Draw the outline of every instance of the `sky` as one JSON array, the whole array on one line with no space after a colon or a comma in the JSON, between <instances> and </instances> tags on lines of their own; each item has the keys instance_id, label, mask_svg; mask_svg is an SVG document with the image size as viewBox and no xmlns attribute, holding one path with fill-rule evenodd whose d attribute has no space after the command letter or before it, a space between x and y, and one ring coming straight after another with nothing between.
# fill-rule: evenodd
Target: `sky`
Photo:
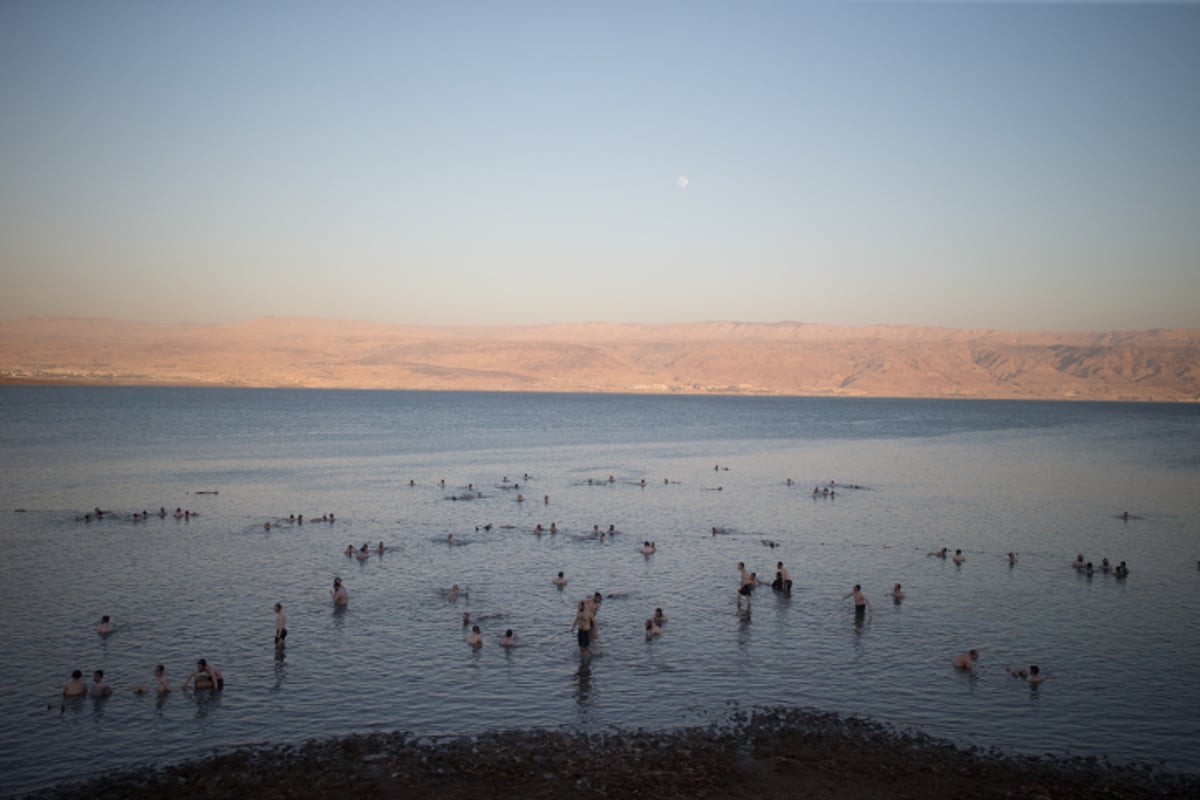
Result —
<instances>
[{"instance_id":1,"label":"sky","mask_svg":"<svg viewBox=\"0 0 1200 800\"><path fill-rule=\"evenodd\" d=\"M1200 4L712 2L402 2L5 0L0 6L0 320L45 315L201 323L239 322L267 316L348 319L419 325L499 325L589 322L664 323L719 320L1067 331L1200 327Z\"/></svg>"}]
</instances>

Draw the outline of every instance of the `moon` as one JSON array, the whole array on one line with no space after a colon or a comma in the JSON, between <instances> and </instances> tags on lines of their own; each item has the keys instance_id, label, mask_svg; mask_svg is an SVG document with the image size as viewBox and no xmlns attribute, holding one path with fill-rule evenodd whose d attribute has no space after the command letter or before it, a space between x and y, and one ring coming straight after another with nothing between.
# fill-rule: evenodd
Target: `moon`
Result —
<instances>
[{"instance_id":1,"label":"moon","mask_svg":"<svg viewBox=\"0 0 1200 800\"><path fill-rule=\"evenodd\" d=\"M677 178L677 182L680 188L686 188L689 182L687 176L681 176Z\"/></svg>"}]
</instances>

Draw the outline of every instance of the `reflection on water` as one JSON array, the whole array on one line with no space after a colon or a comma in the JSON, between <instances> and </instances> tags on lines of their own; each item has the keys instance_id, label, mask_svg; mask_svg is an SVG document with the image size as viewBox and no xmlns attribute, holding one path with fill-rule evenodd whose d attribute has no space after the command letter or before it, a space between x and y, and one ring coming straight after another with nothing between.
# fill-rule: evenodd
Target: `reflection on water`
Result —
<instances>
[{"instance_id":1,"label":"reflection on water","mask_svg":"<svg viewBox=\"0 0 1200 800\"><path fill-rule=\"evenodd\" d=\"M591 704L592 682L591 657L583 654L575 674L575 681L574 698L581 717L586 717Z\"/></svg>"}]
</instances>

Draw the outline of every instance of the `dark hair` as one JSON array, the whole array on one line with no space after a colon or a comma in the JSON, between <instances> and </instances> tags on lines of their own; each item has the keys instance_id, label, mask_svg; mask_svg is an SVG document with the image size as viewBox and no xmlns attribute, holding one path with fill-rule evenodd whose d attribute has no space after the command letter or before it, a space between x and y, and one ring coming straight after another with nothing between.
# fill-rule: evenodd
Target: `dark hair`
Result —
<instances>
[{"instance_id":1,"label":"dark hair","mask_svg":"<svg viewBox=\"0 0 1200 800\"><path fill-rule=\"evenodd\" d=\"M72 672L71 677L74 679L80 679L82 676L82 671L77 669Z\"/></svg>"}]
</instances>

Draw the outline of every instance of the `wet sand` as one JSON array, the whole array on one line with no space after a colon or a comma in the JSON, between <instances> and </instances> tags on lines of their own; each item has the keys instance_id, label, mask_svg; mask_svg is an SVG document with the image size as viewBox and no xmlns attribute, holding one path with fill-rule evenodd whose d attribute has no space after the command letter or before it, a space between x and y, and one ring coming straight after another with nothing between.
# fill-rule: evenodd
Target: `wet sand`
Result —
<instances>
[{"instance_id":1,"label":"wet sand","mask_svg":"<svg viewBox=\"0 0 1200 800\"><path fill-rule=\"evenodd\" d=\"M160 769L149 767L113 773L85 783L64 785L31 795L42 800L76 798L344 798L361 796L450 800L473 798L864 798L1068 798L1200 798L1200 775L1167 773L1148 765L1117 765L1095 758L1024 757L961 747L920 734L902 733L870 721L805 710L778 709L755 712L722 725L669 732L621 731L590 735L548 731L515 731L447 738L418 737L403 732L368 734L306 743L300 746L239 750Z\"/></svg>"}]
</instances>

